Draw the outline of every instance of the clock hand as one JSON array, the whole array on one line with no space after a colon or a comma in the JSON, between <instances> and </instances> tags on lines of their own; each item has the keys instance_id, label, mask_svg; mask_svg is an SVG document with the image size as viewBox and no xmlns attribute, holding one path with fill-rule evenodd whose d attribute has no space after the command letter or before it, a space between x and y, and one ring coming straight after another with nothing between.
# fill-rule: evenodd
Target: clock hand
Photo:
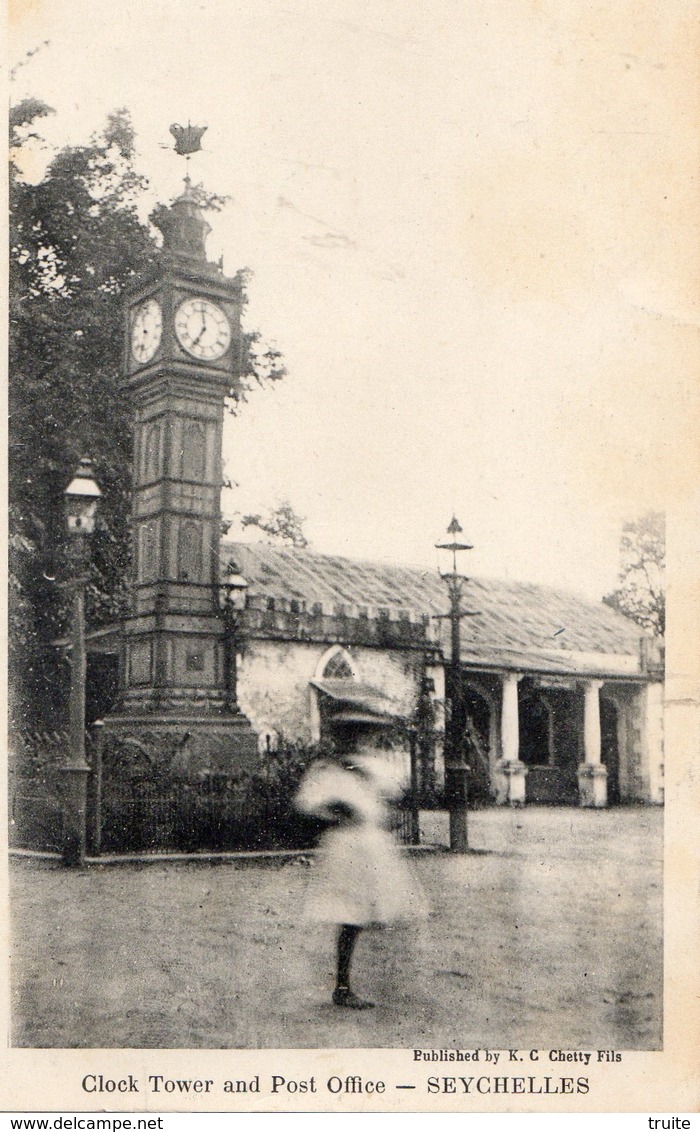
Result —
<instances>
[{"instance_id":1,"label":"clock hand","mask_svg":"<svg viewBox=\"0 0 700 1132\"><path fill-rule=\"evenodd\" d=\"M204 323L201 330L197 336L192 342L192 346L196 346L204 334L206 330L206 323Z\"/></svg>"},{"instance_id":2,"label":"clock hand","mask_svg":"<svg viewBox=\"0 0 700 1132\"><path fill-rule=\"evenodd\" d=\"M204 311L200 312L202 323L202 327L198 335L193 341L192 345L196 346L202 338L206 332L208 328L207 317Z\"/></svg>"}]
</instances>

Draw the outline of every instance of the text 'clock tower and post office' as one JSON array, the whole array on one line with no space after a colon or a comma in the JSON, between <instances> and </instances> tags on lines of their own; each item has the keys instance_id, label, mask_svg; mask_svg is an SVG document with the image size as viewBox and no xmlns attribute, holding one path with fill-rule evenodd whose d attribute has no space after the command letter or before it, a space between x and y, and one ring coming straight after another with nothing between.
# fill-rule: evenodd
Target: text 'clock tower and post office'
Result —
<instances>
[{"instance_id":1,"label":"text 'clock tower and post office'","mask_svg":"<svg viewBox=\"0 0 700 1132\"><path fill-rule=\"evenodd\" d=\"M229 278L206 258L205 242L209 227L188 176L183 193L168 207L159 207L153 220L164 236L158 265L127 298L124 380L132 401L134 434L132 522L133 552L130 613L124 625L120 705L105 721L107 731L139 743L176 749L182 773L225 772L253 763L257 753L257 738L227 686L227 628L220 609L219 555L221 526L222 434L225 399L236 386L240 375L242 286L240 278Z\"/></svg>"}]
</instances>

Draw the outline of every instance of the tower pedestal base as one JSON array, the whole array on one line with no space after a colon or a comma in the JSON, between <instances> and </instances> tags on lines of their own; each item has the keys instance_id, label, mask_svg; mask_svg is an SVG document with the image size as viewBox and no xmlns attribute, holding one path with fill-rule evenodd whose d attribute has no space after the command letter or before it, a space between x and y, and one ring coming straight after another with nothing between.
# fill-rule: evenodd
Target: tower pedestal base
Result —
<instances>
[{"instance_id":1,"label":"tower pedestal base","mask_svg":"<svg viewBox=\"0 0 700 1132\"><path fill-rule=\"evenodd\" d=\"M123 712L110 715L104 720L103 745L115 743L120 747L123 761L138 763L144 760L156 769L170 773L174 778L199 779L211 775L239 776L253 772L258 764L258 739L249 721L242 713L234 712L214 715L138 713Z\"/></svg>"}]
</instances>

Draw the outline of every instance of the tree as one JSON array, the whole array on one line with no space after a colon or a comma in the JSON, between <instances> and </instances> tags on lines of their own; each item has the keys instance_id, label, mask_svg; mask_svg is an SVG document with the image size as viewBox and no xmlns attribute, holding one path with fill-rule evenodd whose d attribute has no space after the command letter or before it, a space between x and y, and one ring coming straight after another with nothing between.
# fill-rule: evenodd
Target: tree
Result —
<instances>
[{"instance_id":1,"label":"tree","mask_svg":"<svg viewBox=\"0 0 700 1132\"><path fill-rule=\"evenodd\" d=\"M61 695L55 652L46 647L65 627L66 595L59 583L67 574L61 495L81 456L91 455L103 494L100 525L93 540L92 574L88 588L88 613L93 624L118 619L125 610L128 578L131 445L130 406L120 384L124 290L157 259L158 245L155 230L138 217L149 186L135 168L134 133L127 110L118 110L108 118L105 128L85 145L66 147L54 154L40 178L33 180L22 171L36 165L36 147L42 144L36 124L53 110L38 99L27 99L10 109L10 450L9 473L10 537L10 667L15 721L31 723L40 703L51 713ZM234 413L254 386L280 379L285 373L278 350L265 346L258 331L245 332L240 385L230 391L229 405ZM220 207L221 198L201 193L202 207Z\"/></svg>"},{"instance_id":2,"label":"tree","mask_svg":"<svg viewBox=\"0 0 700 1132\"><path fill-rule=\"evenodd\" d=\"M665 628L665 516L658 512L649 512L639 518L624 524L620 544L620 557L619 588L603 598L604 602L622 613L656 635L663 635Z\"/></svg>"},{"instance_id":3,"label":"tree","mask_svg":"<svg viewBox=\"0 0 700 1132\"><path fill-rule=\"evenodd\" d=\"M304 518L297 515L289 501L283 501L275 508L270 510L266 516L259 514L242 515L240 522L243 528L256 527L268 536L268 541L286 543L297 549L303 549L309 545L308 540L303 530Z\"/></svg>"}]
</instances>

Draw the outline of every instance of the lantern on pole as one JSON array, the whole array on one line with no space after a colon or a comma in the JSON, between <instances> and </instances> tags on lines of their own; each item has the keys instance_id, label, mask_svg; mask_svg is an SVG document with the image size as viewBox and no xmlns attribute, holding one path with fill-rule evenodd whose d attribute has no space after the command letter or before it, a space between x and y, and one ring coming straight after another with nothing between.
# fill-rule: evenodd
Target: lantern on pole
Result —
<instances>
[{"instance_id":1,"label":"lantern on pole","mask_svg":"<svg viewBox=\"0 0 700 1132\"><path fill-rule=\"evenodd\" d=\"M87 783L90 770L85 758L85 692L86 670L85 625L85 601L87 542L94 531L99 499L102 493L94 478L91 461L84 457L64 493L67 532L73 542L75 571L72 582L70 717L68 760L62 768L64 791L63 860L66 865L77 867L84 865L86 851Z\"/></svg>"},{"instance_id":2,"label":"lantern on pole","mask_svg":"<svg viewBox=\"0 0 700 1132\"><path fill-rule=\"evenodd\" d=\"M99 498L102 494L93 476L92 462L87 458L82 458L73 478L64 492L66 519L69 536L78 536L92 535L94 531Z\"/></svg>"},{"instance_id":3,"label":"lantern on pole","mask_svg":"<svg viewBox=\"0 0 700 1132\"><path fill-rule=\"evenodd\" d=\"M444 755L445 759L445 794L449 813L450 849L457 853L466 853L468 849L467 814L469 769L464 754L465 709L462 683L461 660L461 618L474 615L462 610L462 592L468 579L458 571L458 555L474 548L471 544L460 539L463 529L454 515L447 529L448 538L436 544L440 561L439 572L447 587L450 606L448 614L442 615L450 623L450 648L445 670L445 688L446 710Z\"/></svg>"},{"instance_id":4,"label":"lantern on pole","mask_svg":"<svg viewBox=\"0 0 700 1132\"><path fill-rule=\"evenodd\" d=\"M220 604L224 621L224 664L226 696L225 700L227 711L238 712L237 691L237 650L240 638L240 630L243 613L246 607L248 583L234 564L230 562L228 570L220 584Z\"/></svg>"}]
</instances>

